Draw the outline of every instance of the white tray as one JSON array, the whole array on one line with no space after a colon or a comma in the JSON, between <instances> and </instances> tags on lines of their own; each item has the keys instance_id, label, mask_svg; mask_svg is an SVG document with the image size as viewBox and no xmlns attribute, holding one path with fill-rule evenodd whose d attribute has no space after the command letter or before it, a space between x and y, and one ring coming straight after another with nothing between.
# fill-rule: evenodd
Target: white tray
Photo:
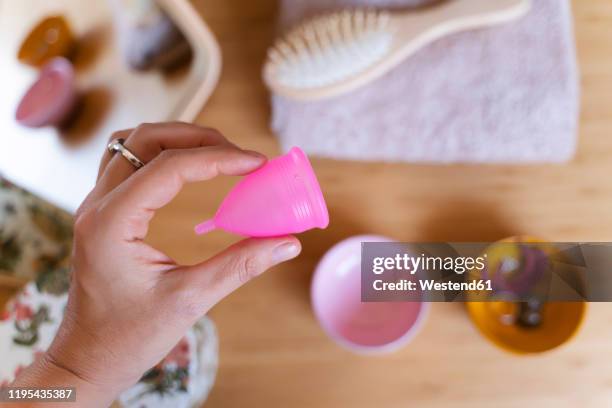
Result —
<instances>
[{"instance_id":1,"label":"white tray","mask_svg":"<svg viewBox=\"0 0 612 408\"><path fill-rule=\"evenodd\" d=\"M194 56L189 69L167 76L155 71L144 73L131 71L125 64L114 37L110 10L107 0L0 0L0 131L0 174L28 190L73 213L94 184L99 160L112 132L144 122L171 120L193 121L217 84L220 72L221 60L218 44L205 23L187 0L159 0L160 4L181 29L192 45ZM16 57L20 43L28 32L42 17L51 14L62 14L67 18L76 35L89 43L76 63L78 87L88 93L85 112L74 127L64 135L52 128L30 129L18 125L14 119L15 109L20 99L37 75L37 70L20 63Z\"/></svg>"}]
</instances>

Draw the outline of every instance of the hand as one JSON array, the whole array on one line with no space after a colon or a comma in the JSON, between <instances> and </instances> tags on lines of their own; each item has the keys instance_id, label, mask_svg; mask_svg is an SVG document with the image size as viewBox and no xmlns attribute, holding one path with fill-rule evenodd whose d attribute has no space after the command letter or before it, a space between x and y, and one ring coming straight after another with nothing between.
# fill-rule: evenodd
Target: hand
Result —
<instances>
[{"instance_id":1,"label":"hand","mask_svg":"<svg viewBox=\"0 0 612 408\"><path fill-rule=\"evenodd\" d=\"M118 132L111 138L126 138L125 146L147 164L137 171L124 157L107 153L103 157L96 186L79 209L76 216L72 282L65 316L55 340L40 363L24 376L20 386L32 383L37 377L36 372L62 372L83 384L84 393L95 396L100 405L108 404L122 391L138 381L143 373L162 359L194 323L216 303L243 284L272 266L297 256L301 250L299 241L292 237L244 240L210 259L193 266L180 266L166 255L144 243L149 223L156 210L170 202L185 183L210 179L220 175L245 175L265 164L266 158L258 153L242 150L230 143L218 131L180 123L142 125L135 129Z\"/></svg>"}]
</instances>

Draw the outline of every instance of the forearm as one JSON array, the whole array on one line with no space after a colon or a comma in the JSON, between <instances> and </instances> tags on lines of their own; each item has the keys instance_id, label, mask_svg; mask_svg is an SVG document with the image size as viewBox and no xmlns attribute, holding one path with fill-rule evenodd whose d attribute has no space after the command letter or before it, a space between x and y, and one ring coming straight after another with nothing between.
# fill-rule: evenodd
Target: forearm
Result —
<instances>
[{"instance_id":1,"label":"forearm","mask_svg":"<svg viewBox=\"0 0 612 408\"><path fill-rule=\"evenodd\" d=\"M73 388L76 396L76 402L44 402L44 408L60 407L64 408L89 407L109 407L120 391L96 385L84 380L68 370L61 367L54 363L45 355L30 366L22 371L18 377L9 387L37 389L64 388ZM42 403L29 402L17 403L0 403L1 408L5 407L9 408L38 406Z\"/></svg>"}]
</instances>

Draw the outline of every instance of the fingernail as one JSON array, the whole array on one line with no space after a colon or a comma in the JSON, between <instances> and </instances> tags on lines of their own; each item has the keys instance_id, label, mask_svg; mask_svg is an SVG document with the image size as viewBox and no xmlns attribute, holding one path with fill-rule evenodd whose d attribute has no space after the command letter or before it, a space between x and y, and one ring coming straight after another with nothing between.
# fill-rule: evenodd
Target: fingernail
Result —
<instances>
[{"instance_id":1,"label":"fingernail","mask_svg":"<svg viewBox=\"0 0 612 408\"><path fill-rule=\"evenodd\" d=\"M265 160L267 159L266 156L258 152L250 150L244 150L244 154L245 153L250 156L254 157L261 160Z\"/></svg>"},{"instance_id":2,"label":"fingernail","mask_svg":"<svg viewBox=\"0 0 612 408\"><path fill-rule=\"evenodd\" d=\"M300 252L300 247L296 243L292 242L286 242L274 248L272 256L273 258L273 262L276 264L295 258Z\"/></svg>"}]
</instances>

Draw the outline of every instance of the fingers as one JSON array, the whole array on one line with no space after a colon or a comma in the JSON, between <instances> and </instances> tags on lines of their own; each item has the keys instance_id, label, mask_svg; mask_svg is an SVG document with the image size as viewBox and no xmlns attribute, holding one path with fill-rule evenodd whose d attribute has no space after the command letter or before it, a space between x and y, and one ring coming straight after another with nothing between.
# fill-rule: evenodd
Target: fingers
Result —
<instances>
[{"instance_id":1,"label":"fingers","mask_svg":"<svg viewBox=\"0 0 612 408\"><path fill-rule=\"evenodd\" d=\"M201 300L201 309L195 312L203 314L212 306L250 280L276 265L294 258L301 252L300 242L293 236L275 238L259 239L246 239L234 245L212 258L200 264L176 270L170 273L169 278L182 280L181 286L193 297Z\"/></svg>"},{"instance_id":2,"label":"fingers","mask_svg":"<svg viewBox=\"0 0 612 408\"><path fill-rule=\"evenodd\" d=\"M171 149L183 149L207 146L222 145L231 145L231 143L216 130L202 127L191 124L178 122L156 124L143 124L134 129L126 130L115 133L110 140L121 138L125 139L124 146L137 156L145 164L152 160L164 150ZM113 189L136 171L135 167L119 154L112 154L106 150L101 162L96 189L97 195L101 197Z\"/></svg>"},{"instance_id":3,"label":"fingers","mask_svg":"<svg viewBox=\"0 0 612 408\"><path fill-rule=\"evenodd\" d=\"M168 204L178 193L185 183L211 179L220 174L227 175L243 175L254 171L265 163L266 158L258 153L245 151L230 145L221 145L189 149L180 149L166 150L161 153L152 161L129 178L107 196L101 206L101 211L107 215L109 221L122 228L122 236L128 240L143 239L147 231L148 223L152 216L154 211Z\"/></svg>"}]
</instances>

